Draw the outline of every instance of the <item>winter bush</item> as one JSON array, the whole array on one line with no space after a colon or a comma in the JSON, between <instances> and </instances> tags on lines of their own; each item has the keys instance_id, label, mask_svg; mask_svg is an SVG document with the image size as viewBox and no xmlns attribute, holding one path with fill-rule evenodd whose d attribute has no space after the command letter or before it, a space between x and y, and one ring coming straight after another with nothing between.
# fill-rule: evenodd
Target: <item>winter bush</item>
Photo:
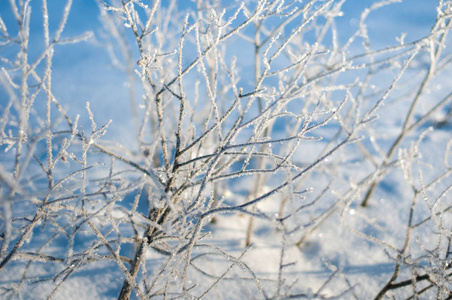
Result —
<instances>
[{"instance_id":1,"label":"winter bush","mask_svg":"<svg viewBox=\"0 0 452 300\"><path fill-rule=\"evenodd\" d=\"M437 13L429 31L421 37L406 36L402 31L393 43L381 45L375 34L383 24L369 29L373 14L399 8L396 0L374 2L353 17L355 31L342 29L346 0L266 1L189 1L97 0L100 26L81 33L69 26L75 3L68 1L12 0L2 3L0 25L1 36L0 113L0 294L2 298L119 298L294 299L451 298L451 280L451 137L452 93L448 79L451 74L450 30L452 2L442 0L425 6ZM72 55L82 61L79 44L107 58L109 62L102 74L107 79L119 76L126 85L113 88L129 93L118 102L107 89L89 82L72 90L88 89L90 101L71 99L71 82L76 82L76 75L59 79ZM98 103L112 109L94 109Z\"/></svg>"}]
</instances>

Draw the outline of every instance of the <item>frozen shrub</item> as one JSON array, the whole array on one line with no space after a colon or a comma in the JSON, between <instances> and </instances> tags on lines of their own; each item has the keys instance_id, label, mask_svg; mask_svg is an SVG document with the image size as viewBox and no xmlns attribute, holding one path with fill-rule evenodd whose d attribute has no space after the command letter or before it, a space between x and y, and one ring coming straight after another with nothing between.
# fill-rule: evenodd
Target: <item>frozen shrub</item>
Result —
<instances>
[{"instance_id":1,"label":"frozen shrub","mask_svg":"<svg viewBox=\"0 0 452 300\"><path fill-rule=\"evenodd\" d=\"M372 14L396 1L375 2L361 13L356 32L342 32L336 20L343 15L344 0L218 2L214 1L97 1L102 29L75 37L63 38L73 1L66 1L56 28L46 1L10 1L9 22L0 20L2 51L0 138L0 195L1 199L0 264L2 295L10 298L31 296L32 285L44 297L62 297L71 284L87 278L105 286L109 297L146 299L151 298L253 297L265 299L380 297L393 293L407 298L427 294L446 299L450 294L450 203L446 200L450 187L450 137L441 137L444 128L449 128L451 94L447 86L430 96L449 71L448 32L450 28L450 2L439 1L436 22L426 36L410 42L399 37L398 44L376 49L366 24ZM87 103L84 117L71 117L67 101L56 96L52 83L54 54L60 45L87 41L105 47L105 53L127 82L132 122L125 121L125 115L99 125L99 114ZM385 250L394 273L366 284L348 273L342 261L353 259L354 249L338 255L330 245L344 243L351 238L371 244L366 259ZM311 255L313 265L321 260L327 275L298 281L309 276L297 254ZM106 135L112 122L124 122L130 144ZM440 155L425 158L429 138L441 140ZM274 264L268 277L258 260L265 260L265 251L275 251L267 265ZM384 195L386 180L394 180L398 186L392 195ZM33 17L41 21L43 30L29 30ZM388 223L388 213L394 213L402 222ZM392 225L405 224L394 230L386 230Z\"/></svg>"}]
</instances>

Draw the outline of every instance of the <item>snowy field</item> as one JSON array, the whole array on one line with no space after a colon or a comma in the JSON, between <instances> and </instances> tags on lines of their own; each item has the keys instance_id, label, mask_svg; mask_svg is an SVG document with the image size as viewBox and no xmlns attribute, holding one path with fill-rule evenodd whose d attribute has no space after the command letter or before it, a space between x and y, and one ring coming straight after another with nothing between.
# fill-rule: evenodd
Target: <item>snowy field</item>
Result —
<instances>
[{"instance_id":1,"label":"snowy field","mask_svg":"<svg viewBox=\"0 0 452 300\"><path fill-rule=\"evenodd\" d=\"M452 53L451 49L452 1L426 0L381 1L361 0L240 1L54 0L2 0L0 10L0 299L450 299L452 295Z\"/></svg>"}]
</instances>

